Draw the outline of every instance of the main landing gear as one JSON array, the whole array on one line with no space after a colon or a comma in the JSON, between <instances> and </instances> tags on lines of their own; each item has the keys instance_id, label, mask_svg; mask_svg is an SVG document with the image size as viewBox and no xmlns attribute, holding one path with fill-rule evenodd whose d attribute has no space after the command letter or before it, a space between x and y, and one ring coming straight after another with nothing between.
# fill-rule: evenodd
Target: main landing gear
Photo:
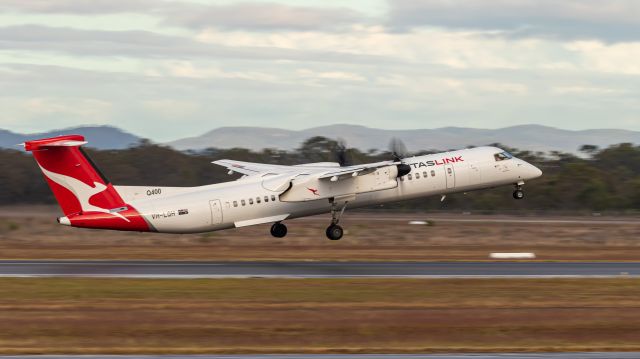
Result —
<instances>
[{"instance_id":1,"label":"main landing gear","mask_svg":"<svg viewBox=\"0 0 640 359\"><path fill-rule=\"evenodd\" d=\"M277 238L281 238L285 237L287 233L287 229L286 225L285 225L280 222L275 222L272 226L270 231L272 236Z\"/></svg>"},{"instance_id":2,"label":"main landing gear","mask_svg":"<svg viewBox=\"0 0 640 359\"><path fill-rule=\"evenodd\" d=\"M331 240L339 240L343 237L344 231L342 227L338 225L340 219L346 208L346 202L339 210L335 201L331 201L331 213L332 217L331 224L327 227L326 232L326 236ZM287 232L287 227L280 222L275 222L272 226L270 230L271 236L278 238L282 238L286 236Z\"/></svg>"},{"instance_id":3,"label":"main landing gear","mask_svg":"<svg viewBox=\"0 0 640 359\"><path fill-rule=\"evenodd\" d=\"M522 184L523 186L524 182L520 182L515 185L515 190L513 193L513 198L517 200L520 200L524 198L524 193L522 189Z\"/></svg>"},{"instance_id":4,"label":"main landing gear","mask_svg":"<svg viewBox=\"0 0 640 359\"><path fill-rule=\"evenodd\" d=\"M346 208L347 203L345 203L339 211L335 202L336 201L331 201L331 211L332 219L331 224L327 227L326 232L326 236L331 240L340 240L343 236L344 232L342 227L338 225L340 218L344 212Z\"/></svg>"}]
</instances>

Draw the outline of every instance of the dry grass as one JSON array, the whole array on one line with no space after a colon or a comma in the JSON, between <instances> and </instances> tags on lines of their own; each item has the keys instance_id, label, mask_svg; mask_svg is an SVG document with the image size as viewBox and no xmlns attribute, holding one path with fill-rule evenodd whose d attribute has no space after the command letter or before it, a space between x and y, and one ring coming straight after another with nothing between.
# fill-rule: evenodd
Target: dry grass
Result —
<instances>
[{"instance_id":1,"label":"dry grass","mask_svg":"<svg viewBox=\"0 0 640 359\"><path fill-rule=\"evenodd\" d=\"M369 260L399 261L408 260L420 261L431 260L486 260L490 251L534 251L540 260L615 260L640 261L640 220L621 223L492 223L454 223L445 221L452 216L419 214L411 215L389 215L350 213L342 220L347 232L342 241L332 242L323 237L328 216L314 217L289 221L289 235L283 239L271 238L268 225L195 235L175 235L88 230L65 227L55 223L56 211L52 207L25 208L22 214L14 208L0 210L0 259L160 259L225 260ZM409 219L432 219L434 226L406 225ZM464 218L495 219L495 216L464 216Z\"/></svg>"},{"instance_id":2,"label":"dry grass","mask_svg":"<svg viewBox=\"0 0 640 359\"><path fill-rule=\"evenodd\" d=\"M240 279L184 280L74 279L0 279L0 354L30 353L275 353L298 352L329 353L364 353L516 351L613 351L640 350L640 279L458 279L423 280L409 279Z\"/></svg>"}]
</instances>

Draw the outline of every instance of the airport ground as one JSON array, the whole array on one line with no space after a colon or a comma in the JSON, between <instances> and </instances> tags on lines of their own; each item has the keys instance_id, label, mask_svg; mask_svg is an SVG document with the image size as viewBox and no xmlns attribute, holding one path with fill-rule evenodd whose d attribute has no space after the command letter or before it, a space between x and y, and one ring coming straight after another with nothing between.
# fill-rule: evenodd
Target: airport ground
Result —
<instances>
[{"instance_id":1,"label":"airport ground","mask_svg":"<svg viewBox=\"0 0 640 359\"><path fill-rule=\"evenodd\" d=\"M47 279L1 278L0 283L0 354L152 354L175 353L187 354L210 353L402 353L471 352L640 351L640 279L630 278L608 279L211 279L186 280L166 279L121 279L51 278Z\"/></svg>"},{"instance_id":2,"label":"airport ground","mask_svg":"<svg viewBox=\"0 0 640 359\"><path fill-rule=\"evenodd\" d=\"M640 278L622 276L615 278L487 278L479 279L343 278L148 279L114 278L0 278L0 354L136 354L283 353L400 353L640 351ZM537 261L640 261L640 222L638 217L580 216L513 216L501 215L348 213L343 223L348 232L344 239L334 243L323 237L327 216L289 221L290 235L282 240L269 237L267 225L209 234L179 235L110 232L74 229L55 224L56 208L50 207L0 208L0 259L117 259L251 261L485 261L490 252L536 252ZM409 220L426 220L428 225L408 225Z\"/></svg>"},{"instance_id":3,"label":"airport ground","mask_svg":"<svg viewBox=\"0 0 640 359\"><path fill-rule=\"evenodd\" d=\"M425 213L396 214L382 213L348 212L341 223L347 232L341 241L330 241L323 235L329 219L327 215L287 221L289 232L286 238L278 239L269 236L269 224L204 234L180 235L102 231L70 228L56 224L57 208L45 207L0 207L0 259L145 259L247 261L456 261L471 261L488 260L490 252L535 252L538 261L577 261L581 260L640 261L640 217L586 216L526 216ZM425 220L428 225L408 225L410 220Z\"/></svg>"}]
</instances>

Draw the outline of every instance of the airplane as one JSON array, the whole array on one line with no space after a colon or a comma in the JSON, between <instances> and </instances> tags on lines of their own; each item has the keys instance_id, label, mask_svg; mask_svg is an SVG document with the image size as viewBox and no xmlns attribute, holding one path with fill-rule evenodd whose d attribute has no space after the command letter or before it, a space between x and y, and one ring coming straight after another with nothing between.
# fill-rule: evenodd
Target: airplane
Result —
<instances>
[{"instance_id":1,"label":"airplane","mask_svg":"<svg viewBox=\"0 0 640 359\"><path fill-rule=\"evenodd\" d=\"M407 158L396 156L393 160L357 165L343 165L331 162L311 163L289 166L246 162L223 159L212 163L225 167L229 174L243 174L242 178L233 181L196 187L118 186L111 183L95 165L81 147L87 143L82 135L67 135L24 142L24 149L32 153L64 214L56 220L61 224L74 227L130 231L172 233L199 233L271 223L271 235L278 238L286 237L287 227L282 221L330 212L331 220L325 235L332 240L342 239L344 232L339 223L346 208L356 208L431 196L445 196L449 194L509 185L514 186L513 198L519 200L524 198L523 186L525 182L542 176L542 170L497 147L479 147Z\"/></svg>"}]
</instances>

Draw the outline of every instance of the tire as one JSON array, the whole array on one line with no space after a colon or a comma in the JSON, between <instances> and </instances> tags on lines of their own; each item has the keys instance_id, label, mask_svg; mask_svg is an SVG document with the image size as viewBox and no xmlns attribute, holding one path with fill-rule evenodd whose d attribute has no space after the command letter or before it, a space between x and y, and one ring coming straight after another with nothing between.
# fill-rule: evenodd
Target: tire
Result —
<instances>
[{"instance_id":1,"label":"tire","mask_svg":"<svg viewBox=\"0 0 640 359\"><path fill-rule=\"evenodd\" d=\"M270 231L272 236L278 238L282 238L286 236L287 234L287 227L283 224L278 222L273 224Z\"/></svg>"},{"instance_id":2,"label":"tire","mask_svg":"<svg viewBox=\"0 0 640 359\"><path fill-rule=\"evenodd\" d=\"M342 228L338 225L330 225L326 230L326 234L329 239L332 240L340 240L343 236L344 233Z\"/></svg>"},{"instance_id":3,"label":"tire","mask_svg":"<svg viewBox=\"0 0 640 359\"><path fill-rule=\"evenodd\" d=\"M521 190L517 190L513 192L513 198L517 200L520 200L524 198L524 192Z\"/></svg>"}]
</instances>

